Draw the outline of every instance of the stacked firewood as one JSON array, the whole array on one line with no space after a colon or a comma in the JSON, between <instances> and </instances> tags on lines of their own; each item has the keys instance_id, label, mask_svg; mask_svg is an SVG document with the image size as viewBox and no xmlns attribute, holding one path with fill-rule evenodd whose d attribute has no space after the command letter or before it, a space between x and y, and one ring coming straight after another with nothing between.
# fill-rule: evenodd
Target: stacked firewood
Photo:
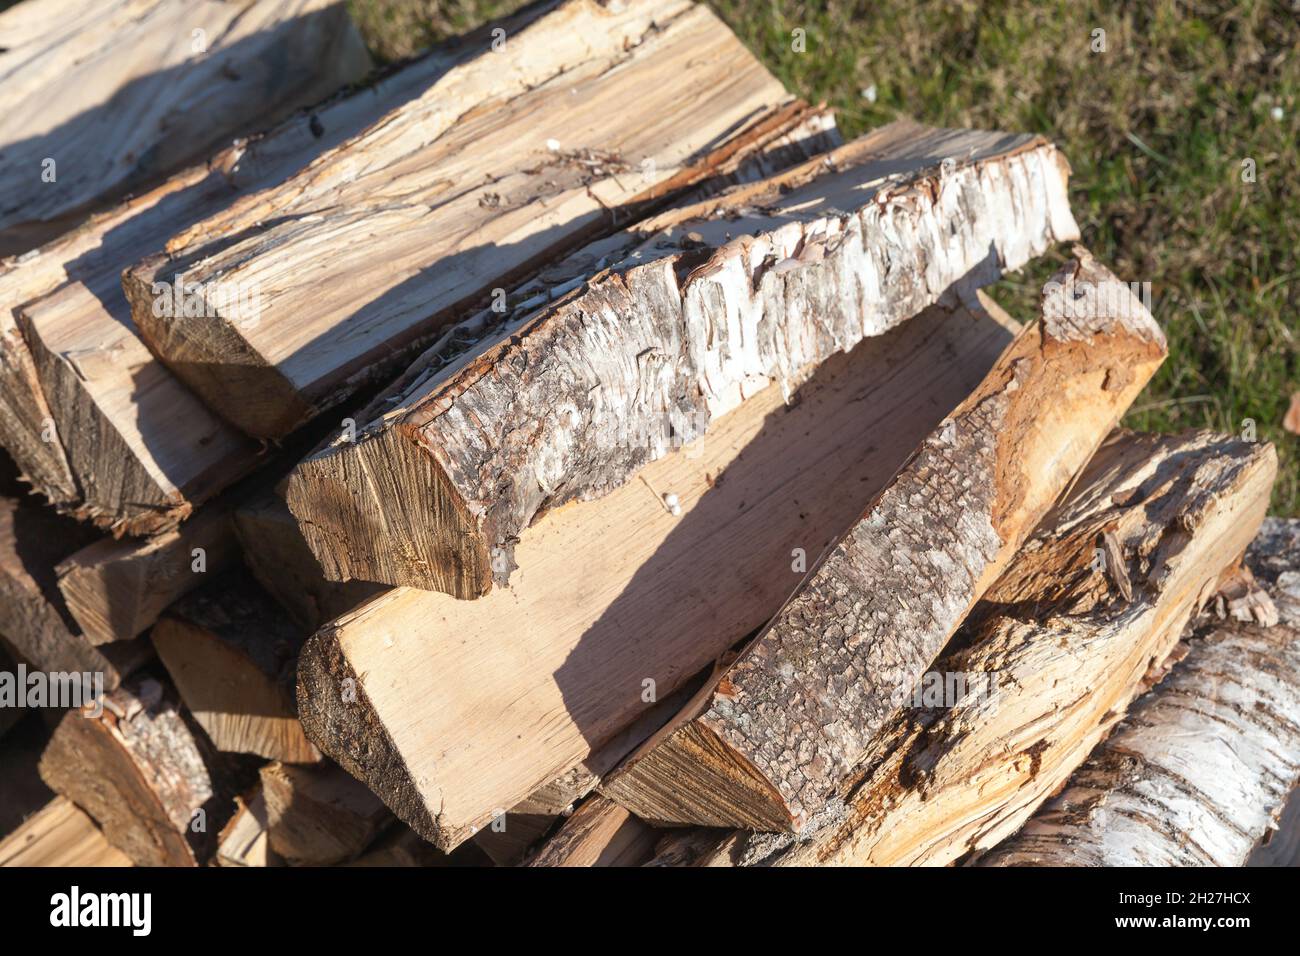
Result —
<instances>
[{"instance_id":1,"label":"stacked firewood","mask_svg":"<svg viewBox=\"0 0 1300 956\"><path fill-rule=\"evenodd\" d=\"M845 144L829 111L794 99L708 9L688 1L544 2L352 88L369 66L345 13L326 2L258 0L232 25L227 3L154 0L110 32L53 16L64 0L27 0L0 14L0 68L42 46L42 66L0 69L0 103L44 101L0 147L0 408L0 440L15 466L0 504L0 671L94 691L83 701L0 707L0 755L26 813L1 821L0 864L411 865L1234 864L1295 858L1300 809L1282 812L1300 775L1300 523L1265 518L1277 455L1250 436L1133 434L1118 424L1167 354L1144 297L1079 245L1043 288L1037 315L1008 316L983 288L1078 237L1063 152L1042 137L893 123ZM202 137L176 126L202 107ZM41 156L66 176L41 183ZM97 0L101 19L128 4ZM84 171L92 148L113 158Z\"/></svg>"}]
</instances>

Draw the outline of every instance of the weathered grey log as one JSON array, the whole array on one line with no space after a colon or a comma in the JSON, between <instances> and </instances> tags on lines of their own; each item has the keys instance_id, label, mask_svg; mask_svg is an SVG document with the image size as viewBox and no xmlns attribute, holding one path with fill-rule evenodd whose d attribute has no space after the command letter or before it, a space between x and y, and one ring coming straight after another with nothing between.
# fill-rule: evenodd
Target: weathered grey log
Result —
<instances>
[{"instance_id":1,"label":"weathered grey log","mask_svg":"<svg viewBox=\"0 0 1300 956\"><path fill-rule=\"evenodd\" d=\"M293 622L282 608L271 600L241 566L216 578L172 606L154 626L150 639L185 705L219 751L253 754L290 763L312 763L322 759L319 750L306 738L297 717L295 687L298 653L309 632Z\"/></svg>"},{"instance_id":2,"label":"weathered grey log","mask_svg":"<svg viewBox=\"0 0 1300 956\"><path fill-rule=\"evenodd\" d=\"M369 72L370 58L343 5L335 0L251 0L239 4L212 0L28 0L0 12L0 113L6 120L0 135L0 256L26 250L68 228L98 206L204 156L241 131L253 131L314 103Z\"/></svg>"},{"instance_id":3,"label":"weathered grey log","mask_svg":"<svg viewBox=\"0 0 1300 956\"><path fill-rule=\"evenodd\" d=\"M1165 337L1145 307L1124 284L1080 248L1075 259L1044 286L1041 321L1023 331L982 383L919 447L911 460L815 567L778 614L728 671L708 686L686 710L603 783L601 789L647 821L799 832L853 770L876 755L881 733L899 711L896 691L914 684L1148 381L1166 354Z\"/></svg>"},{"instance_id":4,"label":"weathered grey log","mask_svg":"<svg viewBox=\"0 0 1300 956\"><path fill-rule=\"evenodd\" d=\"M608 770L603 754L631 727L643 725L613 751L620 757L663 723L658 708L777 612L809 562L851 525L924 437L983 380L1019 327L980 294L970 308L936 308L827 362L789 404L777 385L767 388L718 421L705 439L648 465L637 478L600 499L559 508L544 515L519 545L521 567L511 584L472 602L407 587L386 592L325 627L306 644L299 664L299 711L308 734L324 751L378 793L417 832L449 850L479 831L499 812L551 785L560 810ZM677 509L665 507L665 493L677 496Z\"/></svg>"},{"instance_id":5,"label":"weathered grey log","mask_svg":"<svg viewBox=\"0 0 1300 956\"><path fill-rule=\"evenodd\" d=\"M1038 137L933 129L901 121L760 184L741 186L717 199L672 211L573 257L572 276L547 277L573 292L498 331L489 347L407 372L410 382L375 404L381 415L304 461L288 481L284 495L328 577L409 585L474 598L508 579L514 543L539 513L570 501L597 498L631 479L640 466L704 435L710 423L771 382L790 394L827 358L888 330L950 294L969 292L1078 232L1066 201L1068 166L1055 148Z\"/></svg>"},{"instance_id":6,"label":"weathered grey log","mask_svg":"<svg viewBox=\"0 0 1300 956\"><path fill-rule=\"evenodd\" d=\"M282 184L188 229L122 276L134 320L154 352L221 415L255 438L278 438L363 388L398 371L446 326L551 260L621 226L686 189L732 173L747 156L782 138L807 115L714 14L688 0L626 0L618 5L568 0L500 44L485 45L421 94Z\"/></svg>"},{"instance_id":7,"label":"weathered grey log","mask_svg":"<svg viewBox=\"0 0 1300 956\"><path fill-rule=\"evenodd\" d=\"M40 777L54 790L88 813L100 827L109 842L141 866L195 866L207 862L215 852L218 833L235 808L234 795L243 789L243 769L221 757L189 721L170 688L148 677L136 679L105 696L99 716L72 710L61 720L40 760Z\"/></svg>"},{"instance_id":8,"label":"weathered grey log","mask_svg":"<svg viewBox=\"0 0 1300 956\"><path fill-rule=\"evenodd\" d=\"M1271 520L1247 556L1277 607L1282 622L1272 627L1240 622L1204 622L1188 639L1186 657L1161 684L1136 704L1129 716L1072 777L1063 792L1039 811L1020 832L980 859L980 865L1161 866L1241 866L1277 819L1290 792L1300 780L1300 522Z\"/></svg>"}]
</instances>

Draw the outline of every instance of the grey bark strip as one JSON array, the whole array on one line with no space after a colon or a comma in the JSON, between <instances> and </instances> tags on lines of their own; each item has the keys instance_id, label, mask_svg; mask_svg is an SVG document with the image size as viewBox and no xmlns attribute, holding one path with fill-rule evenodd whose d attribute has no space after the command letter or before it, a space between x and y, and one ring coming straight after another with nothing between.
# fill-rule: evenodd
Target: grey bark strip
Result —
<instances>
[{"instance_id":1,"label":"grey bark strip","mask_svg":"<svg viewBox=\"0 0 1300 956\"><path fill-rule=\"evenodd\" d=\"M551 281L573 291L506 326L492 342L451 363L412 368L400 388L374 404L378 417L304 461L287 485L286 498L328 577L414 586L473 598L508 580L515 542L538 514L569 501L597 498L629 480L640 467L705 434L710 423L771 382L790 394L828 357L884 332L942 299L992 281L1060 241L1078 237L1065 194L1069 167L1054 147L1037 137L927 128L901 121L765 182L667 213L575 256Z\"/></svg>"},{"instance_id":2,"label":"grey bark strip","mask_svg":"<svg viewBox=\"0 0 1300 956\"><path fill-rule=\"evenodd\" d=\"M1202 623L1187 639L1186 657L1160 685L1140 700L1126 719L1071 778L1063 792L1040 809L1021 831L980 859L980 866L1241 866L1273 827L1300 775L1300 522L1270 519L1247 556L1275 602L1282 621L1273 627L1234 621Z\"/></svg>"},{"instance_id":3,"label":"grey bark strip","mask_svg":"<svg viewBox=\"0 0 1300 956\"><path fill-rule=\"evenodd\" d=\"M1130 290L1080 248L1077 257L1044 287L1041 321L1025 330L971 396L919 447L914 456L800 586L782 610L722 677L601 786L603 791L649 821L799 832L855 769L873 757L883 731L899 710L898 693L913 685L1144 386L1166 355L1164 335Z\"/></svg>"}]
</instances>

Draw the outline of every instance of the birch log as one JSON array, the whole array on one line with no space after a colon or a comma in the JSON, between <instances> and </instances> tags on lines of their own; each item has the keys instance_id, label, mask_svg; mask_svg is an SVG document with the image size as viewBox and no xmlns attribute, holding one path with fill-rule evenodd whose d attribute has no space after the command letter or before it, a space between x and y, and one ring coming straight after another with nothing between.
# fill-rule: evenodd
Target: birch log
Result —
<instances>
[{"instance_id":1,"label":"birch log","mask_svg":"<svg viewBox=\"0 0 1300 956\"><path fill-rule=\"evenodd\" d=\"M46 784L88 813L99 824L109 842L141 866L195 866L208 862L215 850L218 833L235 808L234 797L242 788L239 770L216 754L175 700L174 692L147 676L135 680L104 697L101 713L69 711L58 725L40 761L39 771Z\"/></svg>"},{"instance_id":2,"label":"birch log","mask_svg":"<svg viewBox=\"0 0 1300 956\"><path fill-rule=\"evenodd\" d=\"M244 568L239 567L216 578L172 606L152 629L151 640L186 707L220 751L251 754L292 763L310 763L320 760L319 750L306 738L298 720L294 687L298 654L307 633L260 589Z\"/></svg>"},{"instance_id":3,"label":"birch log","mask_svg":"<svg viewBox=\"0 0 1300 956\"><path fill-rule=\"evenodd\" d=\"M602 785L604 792L649 821L800 832L854 768L872 756L897 709L894 692L917 680L1150 378L1166 354L1164 336L1144 306L1112 274L1080 248L1078 257L1044 286L1041 321L1024 330L977 389L922 443L906 466L830 550L736 663Z\"/></svg>"},{"instance_id":4,"label":"birch log","mask_svg":"<svg viewBox=\"0 0 1300 956\"><path fill-rule=\"evenodd\" d=\"M629 0L616 6L570 0L508 39L503 49L463 62L421 95L275 189L190 228L122 277L136 323L154 352L221 415L255 438L277 438L398 369L461 311L625 220L673 193L714 177L786 122L796 106L778 83L711 12L684 0Z\"/></svg>"},{"instance_id":5,"label":"birch log","mask_svg":"<svg viewBox=\"0 0 1300 956\"><path fill-rule=\"evenodd\" d=\"M252 0L240 4L210 0L29 0L0 12L0 114L6 117L0 136L0 255L24 251L68 228L93 208L208 154L236 133L266 126L366 75L370 59L342 4L331 0Z\"/></svg>"},{"instance_id":6,"label":"birch log","mask_svg":"<svg viewBox=\"0 0 1300 956\"><path fill-rule=\"evenodd\" d=\"M7 638L19 656L38 671L102 674L105 688L112 689L153 654L146 640L125 641L111 646L95 647L72 619L57 586L54 567L69 552L97 536L93 531L32 502L0 498L0 634Z\"/></svg>"},{"instance_id":7,"label":"birch log","mask_svg":"<svg viewBox=\"0 0 1300 956\"><path fill-rule=\"evenodd\" d=\"M1020 832L981 859L981 865L1158 866L1241 866L1277 819L1292 788L1300 781L1300 522L1274 522L1249 554L1249 560L1286 568L1267 582L1282 622L1272 627L1240 622L1214 622L1202 625L1187 641L1187 656L1157 688L1139 701L1124 722L1070 779L1063 792L1039 811Z\"/></svg>"},{"instance_id":8,"label":"birch log","mask_svg":"<svg viewBox=\"0 0 1300 956\"><path fill-rule=\"evenodd\" d=\"M778 856L782 865L947 865L993 846L1020 827L1121 720L1132 701L1160 677L1173 659L1183 631L1235 564L1263 520L1276 470L1276 453L1271 447L1193 432L1178 436L1117 434L1097 453L1070 500L1050 514L1008 571L986 595L979 625L972 626L904 699L905 711L883 734L890 744L885 758L854 777L826 814L827 825ZM1102 541L1111 538L1133 591L1126 597Z\"/></svg>"},{"instance_id":9,"label":"birch log","mask_svg":"<svg viewBox=\"0 0 1300 956\"><path fill-rule=\"evenodd\" d=\"M121 287L121 270L162 247L174 233L229 206L239 198L278 184L321 153L356 135L377 118L413 99L459 63L489 48L491 27L515 33L539 14L532 9L465 38L465 45L442 47L359 91L286 121L264 136L236 143L205 164L183 171L161 185L94 218L81 227L28 254L0 262L0 441L13 453L28 480L55 505L121 534L146 534L170 528L231 481L260 464L256 445L216 416L153 357L140 338Z\"/></svg>"},{"instance_id":10,"label":"birch log","mask_svg":"<svg viewBox=\"0 0 1300 956\"><path fill-rule=\"evenodd\" d=\"M521 567L513 584L472 602L406 587L388 591L323 629L306 644L299 665L299 714L310 737L329 755L370 786L421 835L449 849L545 784L570 773L773 615L799 578L799 554L814 556L851 524L928 431L978 384L1012 337L1005 314L937 308L826 363L788 406L778 386L765 389L718 422L706 438L647 466L638 478L596 501L569 504L545 514L520 545ZM679 514L664 506L665 493L677 495Z\"/></svg>"},{"instance_id":11,"label":"birch log","mask_svg":"<svg viewBox=\"0 0 1300 956\"><path fill-rule=\"evenodd\" d=\"M702 435L711 423L772 382L789 395L826 359L917 314L954 288L969 290L1021 265L1059 240L1078 238L1066 196L1068 168L1056 149L1037 137L925 128L903 121L762 183L738 188L721 198L670 212L612 242L602 243L576 261L611 264L555 303L509 327L495 341L389 397L381 417L305 461L287 483L286 499L329 578L380 581L474 597L507 580L514 542L539 513L568 501L596 498L630 480L641 466Z\"/></svg>"}]
</instances>

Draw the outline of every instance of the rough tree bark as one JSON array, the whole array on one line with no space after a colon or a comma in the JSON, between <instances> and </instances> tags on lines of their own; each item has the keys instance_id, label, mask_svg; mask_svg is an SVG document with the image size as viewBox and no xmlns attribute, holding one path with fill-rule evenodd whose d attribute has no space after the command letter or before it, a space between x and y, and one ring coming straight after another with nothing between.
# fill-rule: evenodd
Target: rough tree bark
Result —
<instances>
[{"instance_id":1,"label":"rough tree bark","mask_svg":"<svg viewBox=\"0 0 1300 956\"><path fill-rule=\"evenodd\" d=\"M450 365L437 364L376 404L382 415L302 462L285 487L286 499L329 577L409 585L473 598L506 581L513 559L513 544L539 513L569 501L595 498L630 480L640 467L703 435L711 422L774 381L789 395L828 357L889 329L950 293L984 285L1060 241L1078 237L1066 196L1068 167L1054 147L1037 137L932 129L901 121L766 181L658 217L573 258L574 276L551 280L577 289L501 330L491 346L472 350Z\"/></svg>"},{"instance_id":2,"label":"rough tree bark","mask_svg":"<svg viewBox=\"0 0 1300 956\"><path fill-rule=\"evenodd\" d=\"M1001 311L936 308L827 362L789 405L778 386L764 390L718 421L705 439L648 465L636 480L595 501L571 504L544 515L520 545L521 566L512 585L472 602L414 588L390 590L325 628L305 645L299 668L299 714L309 735L324 751L378 792L400 817L427 838L453 848L495 815L560 777L570 793L582 793L585 764L776 613L801 574L799 553L813 558L850 525L929 431L976 387L1011 339L1013 324ZM633 749L664 720L660 717L623 742ZM663 503L667 492L678 496L677 515Z\"/></svg>"},{"instance_id":3,"label":"rough tree bark","mask_svg":"<svg viewBox=\"0 0 1300 956\"><path fill-rule=\"evenodd\" d=\"M1276 821L1292 788L1300 781L1300 522L1272 520L1248 555L1275 601L1282 622L1272 627L1233 621L1204 623L1186 640L1186 656L1157 688L1140 700L1126 719L1071 778L1063 792L1042 808L1019 833L980 859L980 865L1159 866L1241 866Z\"/></svg>"},{"instance_id":4,"label":"rough tree bark","mask_svg":"<svg viewBox=\"0 0 1300 956\"><path fill-rule=\"evenodd\" d=\"M904 711L881 735L889 742L881 761L854 774L823 813L820 827L794 844L758 835L742 854L751 862L774 850L781 865L946 865L993 846L1020 827L1121 720L1131 702L1165 672L1187 625L1234 567L1263 519L1277 467L1274 448L1193 432L1178 436L1117 434L1096 454L1069 500L1048 516L1002 578L988 591L971 624L904 700ZM1115 581L1120 569L1132 585L1129 597ZM1116 569L1102 541L1115 539Z\"/></svg>"},{"instance_id":5,"label":"rough tree bark","mask_svg":"<svg viewBox=\"0 0 1300 956\"><path fill-rule=\"evenodd\" d=\"M276 438L397 370L463 310L484 301L558 256L614 229L677 192L732 172L745 157L781 138L808 115L712 13L685 0L631 0L615 5L569 0L506 39L506 50L464 60L421 94L288 180L211 219L196 223L122 277L135 321L154 352L221 415L255 438ZM160 297L157 289L181 283L182 296Z\"/></svg>"},{"instance_id":6,"label":"rough tree bark","mask_svg":"<svg viewBox=\"0 0 1300 956\"><path fill-rule=\"evenodd\" d=\"M204 0L30 0L0 12L0 113L7 120L0 134L0 256L24 251L68 228L98 205L208 154L239 132L259 129L321 99L369 72L370 60L343 4L330 0L253 0L241 4Z\"/></svg>"},{"instance_id":7,"label":"rough tree bark","mask_svg":"<svg viewBox=\"0 0 1300 956\"><path fill-rule=\"evenodd\" d=\"M919 447L910 461L822 560L735 664L601 786L604 791L647 821L799 832L855 767L872 757L897 709L896 690L912 686L1144 386L1166 355L1164 336L1140 300L1084 250L1077 248L1077 257L1044 286L1041 321L1024 330L981 384Z\"/></svg>"},{"instance_id":8,"label":"rough tree bark","mask_svg":"<svg viewBox=\"0 0 1300 956\"><path fill-rule=\"evenodd\" d=\"M151 632L152 642L188 710L220 751L253 754L290 763L310 763L320 760L319 750L306 738L297 717L295 689L297 658L307 632L293 622L279 605L268 598L243 568L237 568L215 579L178 602L163 615Z\"/></svg>"},{"instance_id":9,"label":"rough tree bark","mask_svg":"<svg viewBox=\"0 0 1300 956\"><path fill-rule=\"evenodd\" d=\"M99 716L70 710L55 729L38 767L45 784L87 812L99 825L108 841L141 866L195 866L208 862L215 850L218 833L235 808L234 795L242 790L240 767L223 759L191 724L169 688L148 677L137 679L105 696Z\"/></svg>"}]
</instances>

